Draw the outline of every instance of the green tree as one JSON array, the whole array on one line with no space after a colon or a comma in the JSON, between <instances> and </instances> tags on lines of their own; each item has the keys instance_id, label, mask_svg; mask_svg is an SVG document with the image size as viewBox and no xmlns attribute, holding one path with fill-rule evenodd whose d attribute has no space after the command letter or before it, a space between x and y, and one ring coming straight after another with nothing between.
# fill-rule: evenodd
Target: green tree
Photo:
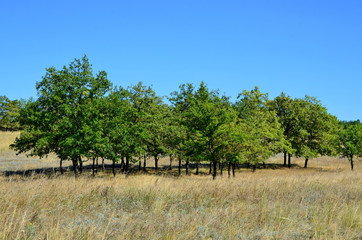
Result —
<instances>
[{"instance_id":1,"label":"green tree","mask_svg":"<svg viewBox=\"0 0 362 240\"><path fill-rule=\"evenodd\" d=\"M161 156L169 153L166 142L168 139L170 119L167 116L168 106L162 103L160 98L154 100L149 107L147 113L149 116L148 120L146 124L147 128L147 136L146 140L147 150L148 154L154 157L155 161L155 169L158 170L158 161Z\"/></svg>"},{"instance_id":2,"label":"green tree","mask_svg":"<svg viewBox=\"0 0 362 240\"><path fill-rule=\"evenodd\" d=\"M305 98L296 100L299 105L298 124L299 130L293 139L296 152L295 151L296 156L305 158L305 163L304 167L307 168L308 160L321 155L335 155L335 143L337 136L338 121L336 117L328 113L326 108L314 97L306 96Z\"/></svg>"},{"instance_id":3,"label":"green tree","mask_svg":"<svg viewBox=\"0 0 362 240\"><path fill-rule=\"evenodd\" d=\"M163 140L164 148L169 156L170 158L170 164L169 169L172 170L173 166L173 162L180 153L180 143L183 138L182 136L184 132L180 124L179 117L180 114L171 106L164 104L162 110L162 126ZM181 170L181 166L179 166L179 170Z\"/></svg>"},{"instance_id":4,"label":"green tree","mask_svg":"<svg viewBox=\"0 0 362 240\"><path fill-rule=\"evenodd\" d=\"M339 146L339 153L340 153L342 157L347 157L350 162L352 171L354 166L353 162L356 157L362 157L362 123L358 120L356 121L344 122L340 122L340 127L338 132Z\"/></svg>"},{"instance_id":5,"label":"green tree","mask_svg":"<svg viewBox=\"0 0 362 240\"><path fill-rule=\"evenodd\" d=\"M228 165L228 174L230 178L230 172L232 167L233 176L235 176L235 168L237 164L245 162L248 152L251 148L251 141L250 141L253 136L248 132L248 126L244 122L237 118L234 118L234 120L224 125L222 131L221 129L222 134L222 138L225 143L222 153L223 157L226 161ZM233 108L232 111L236 111ZM233 114L236 116L236 113Z\"/></svg>"},{"instance_id":6,"label":"green tree","mask_svg":"<svg viewBox=\"0 0 362 240\"><path fill-rule=\"evenodd\" d=\"M246 125L246 130L249 134L246 145L248 148L244 155L246 162L252 166L254 170L258 164L263 163L271 156L281 151L289 150L289 144L284 138L282 129L276 115L276 112L269 108L270 104L268 97L268 94L261 93L258 87L256 87L250 91L243 91L243 93L239 95L238 100L235 105L235 108L238 113L238 118Z\"/></svg>"},{"instance_id":7,"label":"green tree","mask_svg":"<svg viewBox=\"0 0 362 240\"><path fill-rule=\"evenodd\" d=\"M289 155L288 160L288 167L291 168L291 155L295 152L296 146L293 140L295 136L298 131L299 124L298 120L298 116L299 110L295 100L288 96L282 92L280 96L277 96L274 100L270 102L271 109L275 111L279 122L283 130L283 134L285 139L290 145L290 152L284 151L284 161L283 165L286 166L287 164L287 155Z\"/></svg>"},{"instance_id":8,"label":"green tree","mask_svg":"<svg viewBox=\"0 0 362 240\"><path fill-rule=\"evenodd\" d=\"M109 95L100 102L102 111L101 112L101 124L103 127L102 135L105 140L105 144L102 147L103 151L102 157L113 161L112 167L114 176L115 174L115 163L127 156L128 163L132 154L134 143L134 130L132 112L132 107L129 101L129 92L121 87L117 88L114 88ZM124 164L123 169L127 174L129 165Z\"/></svg>"},{"instance_id":9,"label":"green tree","mask_svg":"<svg viewBox=\"0 0 362 240\"><path fill-rule=\"evenodd\" d=\"M187 83L189 84L183 84L179 86L179 92L175 91L171 93L169 100L171 103L171 112L169 112L169 118L171 122L169 130L171 134L167 141L169 146L168 149L172 151L176 155L178 159L178 172L180 176L181 174L182 160L187 158L187 151L188 133L188 127L185 121L185 115L190 109L192 99L194 96L194 85Z\"/></svg>"},{"instance_id":10,"label":"green tree","mask_svg":"<svg viewBox=\"0 0 362 240\"><path fill-rule=\"evenodd\" d=\"M158 112L158 105L162 101L156 95L152 88L145 86L141 82L136 85L132 86L127 89L119 88L115 88L104 103L108 112L105 113L105 133L110 140L112 151L109 156L118 161L118 159L122 159L123 172L128 174L130 169L130 162L136 161L135 157L138 157L138 162L145 155L148 147L155 146L160 143L153 143L151 139L156 140L160 137L151 134L157 121L155 113ZM156 154L157 149L154 149L153 155L156 156L155 160L158 161L158 153ZM126 162L123 162L123 158L125 158Z\"/></svg>"},{"instance_id":11,"label":"green tree","mask_svg":"<svg viewBox=\"0 0 362 240\"><path fill-rule=\"evenodd\" d=\"M94 77L90 62L85 55L82 59L75 59L68 67L64 66L62 70L58 70L53 67L46 69L46 73L42 80L35 85L38 93L38 99L30 103L26 106L20 119L27 126L11 147L19 152L30 150L30 155L37 155L41 157L53 151L61 160L72 160L75 175L77 175L78 164L82 165L82 157L87 155L93 142L88 140L93 138L88 136L94 132L89 130L92 128L93 120L89 115L92 104L102 98L110 90L111 84L107 78L106 72L101 71Z\"/></svg>"},{"instance_id":12,"label":"green tree","mask_svg":"<svg viewBox=\"0 0 362 240\"><path fill-rule=\"evenodd\" d=\"M215 179L217 174L217 163L221 160L223 148L227 142L223 140L222 130L224 125L232 121L234 116L232 114L231 108L227 108L225 102L225 98L219 96L218 91L211 91L207 88L206 84L202 82L196 92L191 84L180 86L180 92L172 94L177 97L171 100L175 108L179 108L182 115L181 120L181 124L186 128L185 140L183 143L183 150L186 161L192 160L198 162L202 160L210 161L213 165L213 179Z\"/></svg>"},{"instance_id":13,"label":"green tree","mask_svg":"<svg viewBox=\"0 0 362 240\"><path fill-rule=\"evenodd\" d=\"M19 117L21 108L25 107L26 101L22 99L18 100L11 100L5 96L0 96L0 130L7 131L16 131L21 129L21 127L19 123Z\"/></svg>"}]
</instances>

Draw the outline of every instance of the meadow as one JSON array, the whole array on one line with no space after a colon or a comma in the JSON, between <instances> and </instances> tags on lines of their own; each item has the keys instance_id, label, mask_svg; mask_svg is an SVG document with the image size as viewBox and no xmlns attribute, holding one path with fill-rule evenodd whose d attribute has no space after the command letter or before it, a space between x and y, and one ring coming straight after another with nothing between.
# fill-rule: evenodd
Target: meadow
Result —
<instances>
[{"instance_id":1,"label":"meadow","mask_svg":"<svg viewBox=\"0 0 362 240\"><path fill-rule=\"evenodd\" d=\"M304 159L293 159L293 166L289 169L281 166L282 156L277 156L269 160L265 168L258 169L254 172L244 168L237 170L236 177L227 177L227 172L213 180L211 176L206 174L208 169L204 168L201 175L194 175L194 168L188 177L184 173L179 177L172 171L162 170L156 173L153 168L153 161L148 161L148 169L146 173L135 171L127 177L121 173L114 177L109 173L100 170L96 177L92 177L90 171L85 172L76 180L70 170L61 176L56 170L59 162L53 155L46 159L28 158L22 155L18 156L6 147L19 133L0 133L0 171L4 174L0 175L0 239L362 239L362 190L361 163L357 161L353 172L346 159L323 157L312 159L307 169L302 168ZM23 170L42 169L54 169L54 173L20 174ZM160 160L161 167L169 165L168 158Z\"/></svg>"}]
</instances>

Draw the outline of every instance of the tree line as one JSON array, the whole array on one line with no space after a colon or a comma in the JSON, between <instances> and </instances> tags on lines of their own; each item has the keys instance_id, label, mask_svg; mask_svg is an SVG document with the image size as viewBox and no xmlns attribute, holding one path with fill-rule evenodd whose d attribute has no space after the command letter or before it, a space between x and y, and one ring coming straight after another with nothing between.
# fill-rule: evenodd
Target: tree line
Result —
<instances>
[{"instance_id":1,"label":"tree line","mask_svg":"<svg viewBox=\"0 0 362 240\"><path fill-rule=\"evenodd\" d=\"M362 125L359 121L341 122L326 109L316 97L293 98L283 93L272 100L257 87L249 91L243 90L233 103L228 96L222 95L216 90L210 90L204 82L197 87L192 84L183 84L165 99L158 96L152 88L141 83L126 88L113 86L104 70L94 75L88 59L85 55L59 70L53 67L47 69L41 81L36 83L38 98L27 101L18 101L12 104L18 106L13 113L2 106L9 106L11 101L3 101L6 97L1 98L1 123L8 121L6 115L14 116L10 122L16 123L12 129L24 128L11 146L18 153L25 153L31 156L45 157L53 152L59 158L61 172L63 161L71 160L76 177L83 169L83 162L92 160L93 175L99 159L112 161L113 174L115 175L115 164L120 162L124 172L128 174L130 170L130 163L138 163L140 169L145 169L147 159L152 156L157 171L160 156L170 156L170 169L174 160L178 163L181 174L181 161L185 163L186 173L189 174L189 163L195 164L198 175L200 163L208 162L213 179L226 167L234 174L237 164L245 164L254 169L276 153L284 153L284 166L291 167L291 156L305 158L305 168L309 160L323 155L348 157L353 171L353 161L362 155Z\"/></svg>"}]
</instances>

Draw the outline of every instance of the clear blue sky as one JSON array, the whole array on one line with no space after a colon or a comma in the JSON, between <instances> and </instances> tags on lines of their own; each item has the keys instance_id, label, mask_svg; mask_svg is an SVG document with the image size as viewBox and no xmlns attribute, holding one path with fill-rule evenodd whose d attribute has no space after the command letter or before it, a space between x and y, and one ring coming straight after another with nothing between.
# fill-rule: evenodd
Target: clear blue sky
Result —
<instances>
[{"instance_id":1,"label":"clear blue sky","mask_svg":"<svg viewBox=\"0 0 362 240\"><path fill-rule=\"evenodd\" d=\"M197 84L204 80L208 86L234 98L244 89L249 90L256 86L273 98L283 91L294 97L302 97L306 94L317 97L332 113L342 120L362 119L362 1L307 0L283 1L271 0L229 1L194 0L172 1L133 0L129 1L35 1L1 1L0 9L0 95L7 95L10 99L36 97L35 84L45 73L45 68L53 66L60 68L73 60L87 54L95 70L106 70L110 80L116 85L127 86L141 81L148 85L152 84L158 95L167 95L178 88L181 83L191 82Z\"/></svg>"}]
</instances>

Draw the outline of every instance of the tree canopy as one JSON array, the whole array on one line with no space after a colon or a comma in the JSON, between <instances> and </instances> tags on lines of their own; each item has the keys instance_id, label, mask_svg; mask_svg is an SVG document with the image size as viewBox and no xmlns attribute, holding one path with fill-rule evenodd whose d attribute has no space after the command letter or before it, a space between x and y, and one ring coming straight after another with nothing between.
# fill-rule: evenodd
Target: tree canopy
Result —
<instances>
[{"instance_id":1,"label":"tree canopy","mask_svg":"<svg viewBox=\"0 0 362 240\"><path fill-rule=\"evenodd\" d=\"M358 120L356 121L344 122L340 122L339 135L339 153L340 153L342 157L346 157L350 161L351 167L352 171L354 166L353 164L353 160L357 157L362 157L362 123Z\"/></svg>"},{"instance_id":2,"label":"tree canopy","mask_svg":"<svg viewBox=\"0 0 362 240\"><path fill-rule=\"evenodd\" d=\"M14 131L19 130L21 129L21 125L20 125L18 120L20 113L21 108L25 107L26 101L22 99L18 100L16 99L11 101L8 97L4 96L0 96L0 130L3 131Z\"/></svg>"},{"instance_id":3,"label":"tree canopy","mask_svg":"<svg viewBox=\"0 0 362 240\"><path fill-rule=\"evenodd\" d=\"M46 69L46 73L42 80L35 85L38 93L38 99L30 103L26 106L21 114L20 119L21 124L25 126L25 130L11 147L20 152L31 150L30 155L36 155L43 156L53 152L62 160L72 160L76 174L77 165L82 161L81 157L87 155L91 148L90 136L94 136L91 132L96 131L96 123L98 112L92 105L106 94L110 90L111 84L107 77L106 72L101 71L94 77L89 59L85 56L81 59L75 59L68 67L64 66L62 70L58 70L53 67Z\"/></svg>"}]
</instances>

